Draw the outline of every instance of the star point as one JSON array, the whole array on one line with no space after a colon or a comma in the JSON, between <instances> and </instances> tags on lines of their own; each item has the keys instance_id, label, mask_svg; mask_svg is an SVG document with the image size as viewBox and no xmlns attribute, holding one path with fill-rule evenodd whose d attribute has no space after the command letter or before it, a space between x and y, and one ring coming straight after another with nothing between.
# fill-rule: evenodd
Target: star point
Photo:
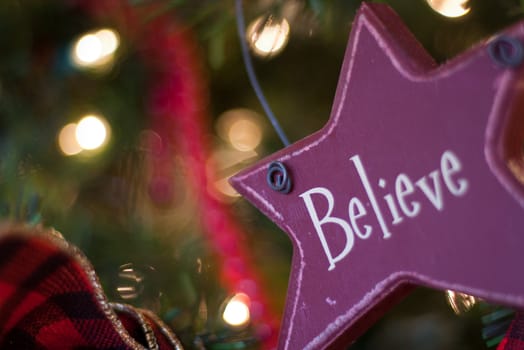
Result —
<instances>
[{"instance_id":1,"label":"star point","mask_svg":"<svg viewBox=\"0 0 524 350\"><path fill-rule=\"evenodd\" d=\"M355 20L344 61L330 119L320 131L280 151L234 177L231 182L238 191L288 233L293 243L294 252L285 313L278 349L323 349L353 340L413 285L455 290L499 303L524 307L524 283L510 272L518 273L523 260L520 248L524 245L523 184L524 172L522 147L524 132L508 132L516 125L522 127L522 118L514 117L524 110L524 103L514 103L522 71L520 67L501 67L488 52L489 43L483 43L445 65L438 67L388 6L364 3ZM292 185L289 193L274 191L267 183L268 168L275 160L287 167ZM523 42L522 23L504 33ZM509 142L508 137L519 139Z\"/></svg>"}]
</instances>

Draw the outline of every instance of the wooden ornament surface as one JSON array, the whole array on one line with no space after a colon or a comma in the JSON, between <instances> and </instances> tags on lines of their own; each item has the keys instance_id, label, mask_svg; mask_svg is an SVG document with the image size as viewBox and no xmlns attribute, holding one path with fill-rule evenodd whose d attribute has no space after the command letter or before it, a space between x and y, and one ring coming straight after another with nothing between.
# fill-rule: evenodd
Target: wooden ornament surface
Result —
<instances>
[{"instance_id":1,"label":"wooden ornament surface","mask_svg":"<svg viewBox=\"0 0 524 350\"><path fill-rule=\"evenodd\" d=\"M354 23L341 72L330 120L320 131L272 155L234 177L231 182L240 193L288 233L293 243L294 251L285 312L278 349L319 349L338 346L355 339L414 284L439 289L450 289L477 296L493 302L519 307L524 307L524 283L520 277L524 244L524 153L522 65L510 67L499 64L488 52L495 39L511 38L519 43L524 42L524 23L513 26L490 41L480 44L458 58L439 66L431 59L393 11L387 5L363 3ZM269 187L266 178L269 166L274 161L281 161L288 170L292 184L290 193L277 192Z\"/></svg>"}]
</instances>

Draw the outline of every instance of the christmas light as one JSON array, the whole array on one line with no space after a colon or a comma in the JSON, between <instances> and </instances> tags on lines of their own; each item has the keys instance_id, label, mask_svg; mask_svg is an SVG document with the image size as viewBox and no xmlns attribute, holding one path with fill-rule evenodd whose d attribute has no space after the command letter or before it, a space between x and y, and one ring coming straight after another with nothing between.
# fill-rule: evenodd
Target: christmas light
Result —
<instances>
[{"instance_id":1,"label":"christmas light","mask_svg":"<svg viewBox=\"0 0 524 350\"><path fill-rule=\"evenodd\" d=\"M119 37L117 33L110 29L101 29L97 31L86 33L77 40L72 51L72 58L73 62L77 67L92 68L96 68L104 66L111 62L119 45Z\"/></svg>"},{"instance_id":2,"label":"christmas light","mask_svg":"<svg viewBox=\"0 0 524 350\"><path fill-rule=\"evenodd\" d=\"M215 188L222 194L226 196L228 198L236 198L240 197L240 196L236 190L229 184L228 179L229 178L222 178L222 179L215 181L214 184Z\"/></svg>"},{"instance_id":3,"label":"christmas light","mask_svg":"<svg viewBox=\"0 0 524 350\"><path fill-rule=\"evenodd\" d=\"M248 109L237 108L229 110L220 115L217 121L216 128L218 134L223 140L228 142L229 146L215 152L209 160L208 169L214 169L216 165L223 172L229 169L236 167L241 163L250 159L257 157L256 148L260 145L263 136L263 132L260 121L261 117L255 112ZM210 189L210 193L216 193L216 189L221 195L219 199L229 202L239 197L237 191L232 188L229 183L227 177L221 177L212 183L214 188ZM214 172L209 171L210 177L214 177Z\"/></svg>"},{"instance_id":4,"label":"christmas light","mask_svg":"<svg viewBox=\"0 0 524 350\"><path fill-rule=\"evenodd\" d=\"M289 24L285 18L280 19L270 15L266 15L256 19L248 26L246 35L249 43L254 53L259 56L264 57L274 56L283 50L288 42L290 29Z\"/></svg>"},{"instance_id":5,"label":"christmas light","mask_svg":"<svg viewBox=\"0 0 524 350\"><path fill-rule=\"evenodd\" d=\"M216 149L206 163L208 177L215 180L208 183L208 192L223 202L230 203L234 201L240 197L239 193L229 184L229 178L235 171L244 166L246 162L251 162L258 157L258 153L255 150L244 152L238 150L230 147L222 147ZM217 177L217 173L221 176Z\"/></svg>"},{"instance_id":6,"label":"christmas light","mask_svg":"<svg viewBox=\"0 0 524 350\"><path fill-rule=\"evenodd\" d=\"M102 46L100 40L96 36L92 34L88 34L80 38L75 46L75 56L80 64L88 65L93 63L97 61L102 55Z\"/></svg>"},{"instance_id":7,"label":"christmas light","mask_svg":"<svg viewBox=\"0 0 524 350\"><path fill-rule=\"evenodd\" d=\"M454 18L463 16L470 12L470 8L468 5L469 0L426 0L430 7L435 11L444 16Z\"/></svg>"},{"instance_id":8,"label":"christmas light","mask_svg":"<svg viewBox=\"0 0 524 350\"><path fill-rule=\"evenodd\" d=\"M217 129L219 136L230 143L232 147L241 152L249 152L254 150L258 147L262 140L263 134L260 124L260 118L258 114L248 109L233 109L223 113L219 118L217 124Z\"/></svg>"},{"instance_id":9,"label":"christmas light","mask_svg":"<svg viewBox=\"0 0 524 350\"><path fill-rule=\"evenodd\" d=\"M250 320L249 302L249 298L246 294L242 293L238 293L230 299L227 303L222 316L223 320L229 325L235 327L240 327L246 325Z\"/></svg>"},{"instance_id":10,"label":"christmas light","mask_svg":"<svg viewBox=\"0 0 524 350\"><path fill-rule=\"evenodd\" d=\"M446 295L448 303L454 312L458 315L462 314L470 310L477 302L476 298L470 295L465 294L449 290L446 291Z\"/></svg>"},{"instance_id":11,"label":"christmas light","mask_svg":"<svg viewBox=\"0 0 524 350\"><path fill-rule=\"evenodd\" d=\"M67 156L71 156L79 153L82 151L82 147L78 144L75 133L76 133L76 129L77 125L74 123L70 123L63 127L60 131L58 137L58 145L63 154Z\"/></svg>"},{"instance_id":12,"label":"christmas light","mask_svg":"<svg viewBox=\"0 0 524 350\"><path fill-rule=\"evenodd\" d=\"M110 29L102 29L98 31L95 34L101 44L102 50L102 56L106 56L111 55L115 53L119 45L119 39L118 34L114 31Z\"/></svg>"},{"instance_id":13,"label":"christmas light","mask_svg":"<svg viewBox=\"0 0 524 350\"><path fill-rule=\"evenodd\" d=\"M232 124L229 133L229 138L231 145L235 148L240 151L249 151L253 150L260 144L262 137L262 133L259 126L251 120L245 119L239 119Z\"/></svg>"},{"instance_id":14,"label":"christmas light","mask_svg":"<svg viewBox=\"0 0 524 350\"><path fill-rule=\"evenodd\" d=\"M81 148L85 150L93 150L99 148L105 144L107 140L109 133L109 129L107 124L103 118L99 116L93 115L87 115L81 119L76 128L75 133L76 139Z\"/></svg>"}]
</instances>

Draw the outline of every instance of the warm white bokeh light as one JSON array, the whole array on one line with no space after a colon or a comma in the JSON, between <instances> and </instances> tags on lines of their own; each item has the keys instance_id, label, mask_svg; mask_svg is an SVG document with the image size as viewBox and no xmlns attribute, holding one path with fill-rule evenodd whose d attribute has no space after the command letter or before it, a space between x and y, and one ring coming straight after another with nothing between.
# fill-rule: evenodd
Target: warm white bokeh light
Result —
<instances>
[{"instance_id":1,"label":"warm white bokeh light","mask_svg":"<svg viewBox=\"0 0 524 350\"><path fill-rule=\"evenodd\" d=\"M78 143L76 137L76 123L70 123L63 127L59 133L58 138L58 143L59 147L63 154L67 156L71 156L79 153L82 151L82 147Z\"/></svg>"},{"instance_id":2,"label":"warm white bokeh light","mask_svg":"<svg viewBox=\"0 0 524 350\"><path fill-rule=\"evenodd\" d=\"M102 29L97 31L95 35L99 40L101 44L102 48L102 55L105 56L114 54L117 49L119 45L119 39L118 35L114 30L108 29Z\"/></svg>"},{"instance_id":3,"label":"warm white bokeh light","mask_svg":"<svg viewBox=\"0 0 524 350\"><path fill-rule=\"evenodd\" d=\"M262 132L258 124L252 120L248 119L239 119L233 122L229 130L228 137L230 142L233 147L240 151L244 152L254 150L260 143L262 139Z\"/></svg>"},{"instance_id":4,"label":"warm white bokeh light","mask_svg":"<svg viewBox=\"0 0 524 350\"><path fill-rule=\"evenodd\" d=\"M240 194L230 185L229 180L228 178L222 178L224 179L217 180L214 184L216 189L222 194L228 197L234 198L236 197L240 197Z\"/></svg>"},{"instance_id":5,"label":"warm white bokeh light","mask_svg":"<svg viewBox=\"0 0 524 350\"><path fill-rule=\"evenodd\" d=\"M230 326L239 327L247 324L250 320L249 302L249 298L246 294L238 293L230 299L227 303L222 316L223 320Z\"/></svg>"},{"instance_id":6,"label":"warm white bokeh light","mask_svg":"<svg viewBox=\"0 0 524 350\"><path fill-rule=\"evenodd\" d=\"M109 133L109 129L107 124L103 118L98 116L92 115L87 115L80 120L76 127L75 137L78 143L82 149L87 150L93 150L98 148L105 144L107 140Z\"/></svg>"},{"instance_id":7,"label":"warm white bokeh light","mask_svg":"<svg viewBox=\"0 0 524 350\"><path fill-rule=\"evenodd\" d=\"M75 56L80 64L88 65L92 63L97 61L102 55L102 43L96 35L92 34L88 34L81 37L77 42L75 46L74 51Z\"/></svg>"},{"instance_id":8,"label":"warm white bokeh light","mask_svg":"<svg viewBox=\"0 0 524 350\"><path fill-rule=\"evenodd\" d=\"M437 12L442 15L448 17L454 18L463 16L470 12L470 8L468 4L469 0L426 0L430 7Z\"/></svg>"},{"instance_id":9,"label":"warm white bokeh light","mask_svg":"<svg viewBox=\"0 0 524 350\"><path fill-rule=\"evenodd\" d=\"M80 37L76 42L71 53L73 62L77 67L87 67L94 68L103 66L111 62L118 47L120 42L118 34L114 30L108 29L101 29L97 31L87 33Z\"/></svg>"},{"instance_id":10,"label":"warm white bokeh light","mask_svg":"<svg viewBox=\"0 0 524 350\"><path fill-rule=\"evenodd\" d=\"M261 125L261 117L256 113L250 110L238 108L240 109L235 109L229 110L220 115L217 121L217 132L222 139L230 143L233 148L242 152L249 152L255 150L261 143L263 135L263 131Z\"/></svg>"},{"instance_id":11,"label":"warm white bokeh light","mask_svg":"<svg viewBox=\"0 0 524 350\"><path fill-rule=\"evenodd\" d=\"M221 146L216 148L206 163L206 169L209 179L214 179L208 183L208 192L223 202L230 203L234 201L240 197L240 195L229 183L228 178L237 171L258 158L258 153L254 150L246 152L242 152L230 147Z\"/></svg>"},{"instance_id":12,"label":"warm white bokeh light","mask_svg":"<svg viewBox=\"0 0 524 350\"><path fill-rule=\"evenodd\" d=\"M246 33L247 39L254 53L262 57L266 57L275 55L284 49L289 39L290 27L288 22L285 18L279 19L272 16L261 16L253 21L248 27Z\"/></svg>"}]
</instances>

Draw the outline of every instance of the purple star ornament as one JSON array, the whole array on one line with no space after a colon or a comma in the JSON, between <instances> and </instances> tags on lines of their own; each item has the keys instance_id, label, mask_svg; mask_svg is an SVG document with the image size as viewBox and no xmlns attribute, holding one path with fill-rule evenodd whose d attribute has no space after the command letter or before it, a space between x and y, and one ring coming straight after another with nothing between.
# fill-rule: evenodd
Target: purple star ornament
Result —
<instances>
[{"instance_id":1,"label":"purple star ornament","mask_svg":"<svg viewBox=\"0 0 524 350\"><path fill-rule=\"evenodd\" d=\"M285 312L278 349L313 349L336 348L355 339L414 285L459 291L509 306L524 307L524 281L521 275L524 258L524 99L523 61L524 23L519 24L440 67L428 55L393 11L385 5L364 3L355 20L345 57L330 119L326 126L314 134L282 150L235 176L231 181L237 190L290 235L294 250Z\"/></svg>"}]
</instances>

